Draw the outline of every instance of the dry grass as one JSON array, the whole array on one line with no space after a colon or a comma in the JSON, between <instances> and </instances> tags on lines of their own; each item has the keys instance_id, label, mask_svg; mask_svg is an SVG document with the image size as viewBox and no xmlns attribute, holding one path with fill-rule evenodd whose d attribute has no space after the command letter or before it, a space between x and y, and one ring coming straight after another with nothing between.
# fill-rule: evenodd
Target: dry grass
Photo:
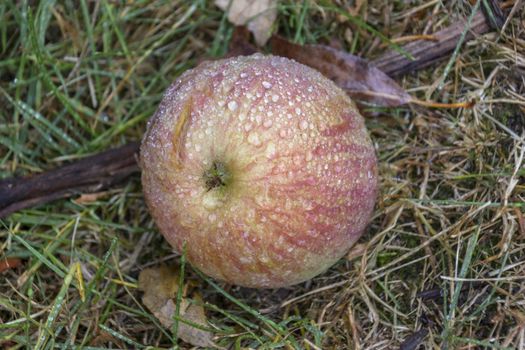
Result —
<instances>
[{"instance_id":1,"label":"dry grass","mask_svg":"<svg viewBox=\"0 0 525 350\"><path fill-rule=\"evenodd\" d=\"M349 259L343 260L324 274L304 284L281 290L259 291L213 283L188 269L185 283L202 294L217 345L226 348L395 349L415 335L424 335L420 349L525 349L525 19L524 9L518 9L501 34L492 33L477 38L463 47L447 72L447 61L403 78L400 83L417 98L452 102L476 99L475 107L468 110L431 110L419 108L375 109L367 111L367 122L380 158L381 191L374 220ZM155 1L118 3L80 0L59 2L5 1L0 4L0 168L1 177L39 172L64 162L142 137L146 122L170 81L205 57L224 55L232 28L220 11L207 1ZM137 176L119 188L103 193L89 203L65 200L15 214L0 222L0 264L5 257L22 259L20 265L0 273L0 348L169 348L178 343L142 305L136 283L139 272L146 267L178 260L156 230L145 208ZM377 37L326 9L326 2L309 2L306 9L290 2L280 5L278 23L279 32L300 42L336 43L362 56L373 57L385 49ZM365 0L358 14L378 30L390 38L434 32L472 10L468 2L389 2ZM435 83L444 81L440 90Z\"/></svg>"}]
</instances>

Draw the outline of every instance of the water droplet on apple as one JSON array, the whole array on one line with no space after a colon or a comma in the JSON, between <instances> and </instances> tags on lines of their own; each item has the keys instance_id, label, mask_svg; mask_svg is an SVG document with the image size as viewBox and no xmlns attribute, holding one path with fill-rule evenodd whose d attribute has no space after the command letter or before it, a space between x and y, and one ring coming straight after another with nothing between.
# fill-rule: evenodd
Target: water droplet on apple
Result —
<instances>
[{"instance_id":1,"label":"water droplet on apple","mask_svg":"<svg viewBox=\"0 0 525 350\"><path fill-rule=\"evenodd\" d=\"M266 81L263 81L262 84L265 89L270 89L272 86L272 84Z\"/></svg>"},{"instance_id":2,"label":"water droplet on apple","mask_svg":"<svg viewBox=\"0 0 525 350\"><path fill-rule=\"evenodd\" d=\"M231 101L229 102L228 103L228 109L233 112L233 111L237 110L238 106L237 102L235 101Z\"/></svg>"},{"instance_id":3,"label":"water droplet on apple","mask_svg":"<svg viewBox=\"0 0 525 350\"><path fill-rule=\"evenodd\" d=\"M250 131L253 127L252 123L248 123L250 122L246 123L244 126L244 130L247 132Z\"/></svg>"},{"instance_id":4,"label":"water droplet on apple","mask_svg":"<svg viewBox=\"0 0 525 350\"><path fill-rule=\"evenodd\" d=\"M243 72L243 73L240 74L241 79L242 78L246 78L248 75L248 74Z\"/></svg>"},{"instance_id":5,"label":"water droplet on apple","mask_svg":"<svg viewBox=\"0 0 525 350\"><path fill-rule=\"evenodd\" d=\"M296 107L295 110L296 114L300 115L301 113L301 109L298 107Z\"/></svg>"},{"instance_id":6,"label":"water droplet on apple","mask_svg":"<svg viewBox=\"0 0 525 350\"><path fill-rule=\"evenodd\" d=\"M305 120L301 120L299 124L299 128L302 130L306 130L308 127L308 122Z\"/></svg>"},{"instance_id":7,"label":"water droplet on apple","mask_svg":"<svg viewBox=\"0 0 525 350\"><path fill-rule=\"evenodd\" d=\"M266 152L265 153L267 158L271 158L275 155L276 151L276 147L274 143L273 142L269 142L266 148Z\"/></svg>"},{"instance_id":8,"label":"water droplet on apple","mask_svg":"<svg viewBox=\"0 0 525 350\"><path fill-rule=\"evenodd\" d=\"M271 119L266 119L263 124L263 125L265 128L269 128L271 127L273 123Z\"/></svg>"},{"instance_id":9,"label":"water droplet on apple","mask_svg":"<svg viewBox=\"0 0 525 350\"><path fill-rule=\"evenodd\" d=\"M272 94L272 100L273 102L277 102L279 99L279 95L274 94L273 96Z\"/></svg>"},{"instance_id":10,"label":"water droplet on apple","mask_svg":"<svg viewBox=\"0 0 525 350\"><path fill-rule=\"evenodd\" d=\"M203 197L202 198L202 202L203 206L207 209L214 209L220 206L222 203L217 197L215 192L214 191L210 191L206 193L205 193Z\"/></svg>"},{"instance_id":11,"label":"water droplet on apple","mask_svg":"<svg viewBox=\"0 0 525 350\"><path fill-rule=\"evenodd\" d=\"M306 161L308 161L308 162L312 160L313 158L312 152L308 151L306 154L306 158L305 156Z\"/></svg>"},{"instance_id":12,"label":"water droplet on apple","mask_svg":"<svg viewBox=\"0 0 525 350\"><path fill-rule=\"evenodd\" d=\"M215 222L217 218L217 215L213 213L212 213L208 215L208 220L211 222Z\"/></svg>"},{"instance_id":13,"label":"water droplet on apple","mask_svg":"<svg viewBox=\"0 0 525 350\"><path fill-rule=\"evenodd\" d=\"M259 146L261 145L261 141L258 133L256 132L251 132L248 136L248 143L249 143L255 146Z\"/></svg>"}]
</instances>

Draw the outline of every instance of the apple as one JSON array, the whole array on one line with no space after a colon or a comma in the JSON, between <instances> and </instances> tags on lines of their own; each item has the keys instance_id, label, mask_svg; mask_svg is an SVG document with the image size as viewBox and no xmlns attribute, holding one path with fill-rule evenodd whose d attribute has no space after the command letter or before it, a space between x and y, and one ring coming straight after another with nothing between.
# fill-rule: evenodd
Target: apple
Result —
<instances>
[{"instance_id":1,"label":"apple","mask_svg":"<svg viewBox=\"0 0 525 350\"><path fill-rule=\"evenodd\" d=\"M288 286L307 280L326 270L341 258L362 234L372 214L377 192L377 158L363 119L348 96L331 81L313 69L286 58L257 54L203 63L186 72L167 89L156 113L150 120L141 147L142 184L147 204L158 227L169 243L180 253L185 245L187 260L198 269L219 280L246 287L269 288Z\"/></svg>"}]
</instances>

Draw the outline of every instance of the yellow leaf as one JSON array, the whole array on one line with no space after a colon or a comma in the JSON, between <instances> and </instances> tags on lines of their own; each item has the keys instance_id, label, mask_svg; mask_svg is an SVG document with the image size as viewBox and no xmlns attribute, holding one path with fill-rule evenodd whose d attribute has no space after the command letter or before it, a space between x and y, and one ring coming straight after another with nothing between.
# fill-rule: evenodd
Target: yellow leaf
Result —
<instances>
[{"instance_id":1,"label":"yellow leaf","mask_svg":"<svg viewBox=\"0 0 525 350\"><path fill-rule=\"evenodd\" d=\"M139 274L138 288L145 292L142 301L161 323L165 327L171 330L174 322L174 317L176 314L176 298L178 290L178 281L179 277L178 272L175 268L163 266L163 267L145 269ZM200 325L204 327L209 327L200 296L194 294L193 299L183 297L180 304L179 315L180 318L194 324ZM197 346L215 346L212 340L213 334L209 332L195 327L179 320L177 333L177 337L190 344Z\"/></svg>"},{"instance_id":2,"label":"yellow leaf","mask_svg":"<svg viewBox=\"0 0 525 350\"><path fill-rule=\"evenodd\" d=\"M247 28L254 34L255 40L261 46L265 44L271 35L271 28L277 17L277 0L215 0L215 4L224 11L228 11L228 18L230 22L236 25L247 25Z\"/></svg>"}]
</instances>

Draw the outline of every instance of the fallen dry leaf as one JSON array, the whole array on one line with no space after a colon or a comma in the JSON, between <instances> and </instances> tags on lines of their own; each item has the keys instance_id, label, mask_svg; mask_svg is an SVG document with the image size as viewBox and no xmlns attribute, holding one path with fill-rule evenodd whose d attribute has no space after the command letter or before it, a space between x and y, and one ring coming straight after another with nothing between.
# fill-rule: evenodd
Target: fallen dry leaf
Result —
<instances>
[{"instance_id":1,"label":"fallen dry leaf","mask_svg":"<svg viewBox=\"0 0 525 350\"><path fill-rule=\"evenodd\" d=\"M270 42L273 54L290 58L318 70L324 75L332 80L356 100L369 102L376 105L393 107L412 102L411 96L401 88L398 84L379 69L371 65L364 59L324 45L299 45L277 36L273 36Z\"/></svg>"},{"instance_id":2,"label":"fallen dry leaf","mask_svg":"<svg viewBox=\"0 0 525 350\"><path fill-rule=\"evenodd\" d=\"M238 26L246 25L248 29L253 33L257 44L262 46L267 42L271 35L271 28L277 17L277 0L215 0L215 4L224 11L228 11L228 20L232 23Z\"/></svg>"},{"instance_id":3,"label":"fallen dry leaf","mask_svg":"<svg viewBox=\"0 0 525 350\"><path fill-rule=\"evenodd\" d=\"M171 329L174 323L174 315L176 315L176 301L178 289L178 281L179 277L176 269L172 267L162 266L162 267L146 269L140 272L138 284L140 288L144 293L142 300L146 307L151 311L164 327ZM200 296L196 295L191 299L183 297L180 304L179 317L189 322L207 327L207 320ZM177 332L177 336L184 341L195 346L214 346L212 339L213 335L212 333L192 326L179 320Z\"/></svg>"},{"instance_id":4,"label":"fallen dry leaf","mask_svg":"<svg viewBox=\"0 0 525 350\"><path fill-rule=\"evenodd\" d=\"M245 26L236 26L234 30L228 47L228 51L226 57L245 56L253 54L259 51L257 47L250 42L250 38L251 34Z\"/></svg>"}]
</instances>

